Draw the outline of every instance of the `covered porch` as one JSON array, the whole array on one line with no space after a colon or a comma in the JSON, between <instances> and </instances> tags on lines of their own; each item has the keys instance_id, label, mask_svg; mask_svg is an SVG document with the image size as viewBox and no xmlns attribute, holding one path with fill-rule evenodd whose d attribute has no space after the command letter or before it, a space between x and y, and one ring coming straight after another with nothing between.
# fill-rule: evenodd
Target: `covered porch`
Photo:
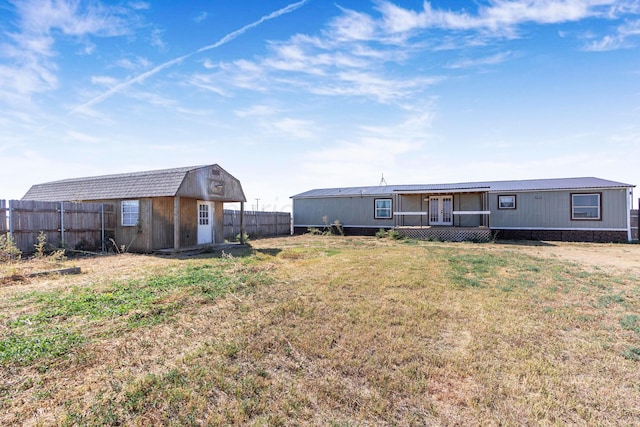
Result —
<instances>
[{"instance_id":1,"label":"covered porch","mask_svg":"<svg viewBox=\"0 0 640 427\"><path fill-rule=\"evenodd\" d=\"M489 188L478 187L475 188L417 189L406 191L400 191L395 194L394 207L394 229L402 235L413 238L421 239L447 241L488 241L491 237L488 192Z\"/></svg>"}]
</instances>

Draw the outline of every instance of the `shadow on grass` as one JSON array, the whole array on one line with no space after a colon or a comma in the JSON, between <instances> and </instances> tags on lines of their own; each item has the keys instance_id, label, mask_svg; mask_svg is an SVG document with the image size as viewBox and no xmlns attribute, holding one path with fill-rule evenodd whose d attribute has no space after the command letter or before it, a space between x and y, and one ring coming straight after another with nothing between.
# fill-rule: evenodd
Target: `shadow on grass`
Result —
<instances>
[{"instance_id":1,"label":"shadow on grass","mask_svg":"<svg viewBox=\"0 0 640 427\"><path fill-rule=\"evenodd\" d=\"M543 241L527 240L496 240L495 243L496 244L504 245L521 246L548 247L553 247L558 245L552 243Z\"/></svg>"}]
</instances>

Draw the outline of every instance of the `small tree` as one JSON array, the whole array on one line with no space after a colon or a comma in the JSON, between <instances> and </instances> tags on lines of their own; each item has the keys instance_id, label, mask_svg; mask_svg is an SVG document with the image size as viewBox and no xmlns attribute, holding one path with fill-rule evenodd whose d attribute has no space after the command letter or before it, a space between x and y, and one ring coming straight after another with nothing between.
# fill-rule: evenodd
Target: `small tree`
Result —
<instances>
[{"instance_id":1,"label":"small tree","mask_svg":"<svg viewBox=\"0 0 640 427\"><path fill-rule=\"evenodd\" d=\"M40 231L38 236L37 237L37 243L34 244L34 248L35 250L34 254L37 258L41 258L44 256L46 248L47 248L47 243L46 234L42 231Z\"/></svg>"},{"instance_id":2,"label":"small tree","mask_svg":"<svg viewBox=\"0 0 640 427\"><path fill-rule=\"evenodd\" d=\"M8 233L4 235L0 236L0 262L10 262L13 260L20 260L22 253L18 248L12 238Z\"/></svg>"}]
</instances>

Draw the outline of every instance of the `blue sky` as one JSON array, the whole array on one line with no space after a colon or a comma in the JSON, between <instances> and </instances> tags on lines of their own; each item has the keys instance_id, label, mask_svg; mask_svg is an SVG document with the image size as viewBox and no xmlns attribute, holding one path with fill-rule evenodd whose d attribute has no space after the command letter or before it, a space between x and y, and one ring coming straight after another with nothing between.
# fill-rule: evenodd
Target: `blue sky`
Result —
<instances>
[{"instance_id":1,"label":"blue sky","mask_svg":"<svg viewBox=\"0 0 640 427\"><path fill-rule=\"evenodd\" d=\"M67 178L216 163L241 180L251 209L258 202L260 210L290 210L290 195L320 187L378 185L383 174L388 184L409 184L593 176L640 185L640 0L588 0L364 1L278 0L156 1L0 0L0 199L21 198L32 184Z\"/></svg>"}]
</instances>

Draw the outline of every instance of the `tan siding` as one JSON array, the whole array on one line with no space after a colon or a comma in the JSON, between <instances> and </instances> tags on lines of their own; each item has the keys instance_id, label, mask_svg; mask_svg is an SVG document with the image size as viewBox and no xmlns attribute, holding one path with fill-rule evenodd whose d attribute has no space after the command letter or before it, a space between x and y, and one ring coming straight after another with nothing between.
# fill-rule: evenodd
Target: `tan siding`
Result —
<instances>
[{"instance_id":1,"label":"tan siding","mask_svg":"<svg viewBox=\"0 0 640 427\"><path fill-rule=\"evenodd\" d=\"M239 181L235 178L216 165L188 172L178 192L178 195L185 197L208 201L216 200L233 202L238 201L246 201Z\"/></svg>"},{"instance_id":2,"label":"tan siding","mask_svg":"<svg viewBox=\"0 0 640 427\"><path fill-rule=\"evenodd\" d=\"M122 226L122 221L121 217L122 211L121 204L122 200L117 200L116 215L117 219L116 242L119 247L125 246L125 249L134 252L151 252L153 249L151 245L152 213L152 198L142 198L140 199L124 199L127 200L139 200L139 217L140 221L139 226Z\"/></svg>"},{"instance_id":3,"label":"tan siding","mask_svg":"<svg viewBox=\"0 0 640 427\"><path fill-rule=\"evenodd\" d=\"M220 202L215 202L214 207L214 227L215 243L220 243L224 242L224 203Z\"/></svg>"},{"instance_id":4,"label":"tan siding","mask_svg":"<svg viewBox=\"0 0 640 427\"><path fill-rule=\"evenodd\" d=\"M174 207L174 197L160 197L158 198L154 198L152 203L153 211L153 249L160 249L173 248L174 244L174 222L173 213Z\"/></svg>"},{"instance_id":5,"label":"tan siding","mask_svg":"<svg viewBox=\"0 0 640 427\"><path fill-rule=\"evenodd\" d=\"M180 229L181 239L180 243L181 247L197 245L197 200L183 197L181 200L180 213L181 221L181 225Z\"/></svg>"}]
</instances>

